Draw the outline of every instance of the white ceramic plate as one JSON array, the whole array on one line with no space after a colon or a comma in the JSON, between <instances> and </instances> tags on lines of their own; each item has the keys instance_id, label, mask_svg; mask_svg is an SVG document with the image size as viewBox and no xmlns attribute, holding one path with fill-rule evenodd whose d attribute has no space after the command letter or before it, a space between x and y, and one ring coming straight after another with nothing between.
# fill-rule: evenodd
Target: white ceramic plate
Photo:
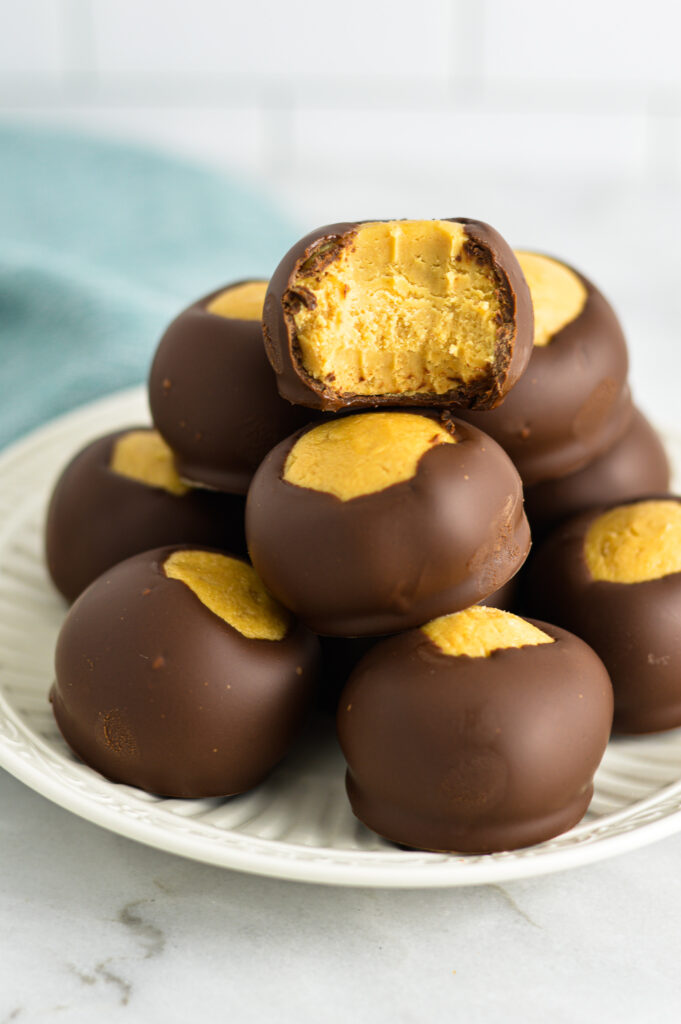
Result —
<instances>
[{"instance_id":1,"label":"white ceramic plate","mask_svg":"<svg viewBox=\"0 0 681 1024\"><path fill-rule=\"evenodd\" d=\"M42 525L45 506L54 478L70 455L97 434L148 420L144 392L138 388L86 406L35 432L0 455L0 765L46 797L90 821L141 842L211 864L300 881L360 886L421 887L481 884L541 874L583 864L628 850L681 830L681 729L658 737L611 741L596 779L595 795L586 818L579 826L552 841L515 852L481 856L456 856L403 851L373 835L353 818L344 792L344 766L330 723L317 725L267 782L247 795L221 800L177 800L157 798L133 788L109 782L73 758L56 729L47 697L52 678L52 651L66 607L50 586L42 561ZM668 442L675 466L681 468L681 440Z\"/></svg>"}]
</instances>

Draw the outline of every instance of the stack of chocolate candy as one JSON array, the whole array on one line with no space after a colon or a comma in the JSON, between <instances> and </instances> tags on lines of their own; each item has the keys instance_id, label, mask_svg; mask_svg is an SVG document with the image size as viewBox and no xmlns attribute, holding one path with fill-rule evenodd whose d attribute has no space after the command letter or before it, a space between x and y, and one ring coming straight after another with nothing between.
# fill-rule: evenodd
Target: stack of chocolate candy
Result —
<instances>
[{"instance_id":1,"label":"stack of chocolate candy","mask_svg":"<svg viewBox=\"0 0 681 1024\"><path fill-rule=\"evenodd\" d=\"M551 258L513 251L495 230L478 221L454 219L334 224L307 235L283 258L270 281L242 281L213 292L181 313L161 338L150 373L149 398L155 429L136 427L98 440L77 456L58 481L47 518L47 560L54 583L73 604L59 638L53 704L59 728L77 755L109 777L164 795L196 797L240 793L262 780L290 746L315 695L346 683L338 702L338 734L348 762L348 794L360 820L393 841L427 849L486 852L540 842L576 824L588 805L612 722L613 692L604 664L586 642L558 627L499 609L531 546L521 482L532 496L531 520L538 530L578 509L666 489L668 468L658 439L630 402L625 342L611 308L587 280Z\"/></svg>"}]
</instances>

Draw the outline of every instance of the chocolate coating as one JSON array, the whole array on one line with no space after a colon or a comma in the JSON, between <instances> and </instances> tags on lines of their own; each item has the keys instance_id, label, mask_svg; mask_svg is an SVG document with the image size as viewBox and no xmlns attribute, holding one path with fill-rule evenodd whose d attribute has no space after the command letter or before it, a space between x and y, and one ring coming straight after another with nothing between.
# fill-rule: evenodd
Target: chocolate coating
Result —
<instances>
[{"instance_id":1,"label":"chocolate coating","mask_svg":"<svg viewBox=\"0 0 681 1024\"><path fill-rule=\"evenodd\" d=\"M292 312L302 299L295 289L295 278L302 264L309 260L320 247L324 247L323 262L330 262L342 242L342 236L355 232L364 222L345 222L328 225L311 232L293 246L281 261L270 281L263 310L263 331L267 355L276 374L279 393L291 403L329 411L351 408L359 409L382 406L446 406L456 402L459 407L489 409L498 404L524 372L532 351L533 327L533 310L529 290L513 250L496 230L483 222L464 218L442 218L463 225L468 237L466 250L480 262L492 268L496 276L503 315L513 321L515 330L499 336L497 355L491 373L444 394L426 393L411 395L390 394L370 396L336 392L329 384L315 379L303 367Z\"/></svg>"},{"instance_id":2,"label":"chocolate coating","mask_svg":"<svg viewBox=\"0 0 681 1024\"><path fill-rule=\"evenodd\" d=\"M194 798L229 795L250 789L263 779L288 750L311 699L318 658L318 641L301 626L293 624L282 641L250 640L209 610L184 582L166 577L162 567L177 545L144 553L120 563L92 584L71 608L59 636L56 652L56 680L51 695L55 717L65 740L79 757L108 778L166 796Z\"/></svg>"},{"instance_id":3,"label":"chocolate coating","mask_svg":"<svg viewBox=\"0 0 681 1024\"><path fill-rule=\"evenodd\" d=\"M149 376L149 403L154 424L173 451L179 475L190 482L238 494L245 494L255 469L272 447L313 418L309 411L294 408L279 396L273 374L264 351L261 321L229 318L210 312L205 308L214 297L226 290L227 286L198 300L182 312L168 327L158 345Z\"/></svg>"},{"instance_id":4,"label":"chocolate coating","mask_svg":"<svg viewBox=\"0 0 681 1024\"><path fill-rule=\"evenodd\" d=\"M594 285L571 267L585 287L588 295L581 313L561 330L544 346L534 346L526 372L500 406L490 411L452 411L489 434L506 450L516 466L525 487L573 473L605 452L623 435L631 423L633 408L627 383L628 355L624 335L612 307Z\"/></svg>"},{"instance_id":5,"label":"chocolate coating","mask_svg":"<svg viewBox=\"0 0 681 1024\"><path fill-rule=\"evenodd\" d=\"M235 495L225 495L196 490L179 496L119 474L109 469L113 448L118 438L132 430L144 430L148 427L131 427L99 438L88 445L75 456L62 473L52 493L46 520L45 547L48 571L56 587L68 601L72 601L100 574L125 558L162 544L188 542L226 547L238 553L245 553L244 521L245 499Z\"/></svg>"},{"instance_id":6,"label":"chocolate coating","mask_svg":"<svg viewBox=\"0 0 681 1024\"><path fill-rule=\"evenodd\" d=\"M598 458L573 474L525 488L525 507L534 541L564 520L598 505L622 503L636 497L664 492L669 488L670 472L669 463L662 443L656 432L640 411L635 409L631 423L626 432L614 445Z\"/></svg>"},{"instance_id":7,"label":"chocolate coating","mask_svg":"<svg viewBox=\"0 0 681 1024\"><path fill-rule=\"evenodd\" d=\"M438 444L421 457L415 477L345 502L333 495L290 484L282 479L286 457L304 430L278 445L265 459L254 477L247 499L246 526L249 551L253 564L271 592L317 633L335 636L383 635L406 629L476 603L496 591L514 575L527 556L530 541L519 478L509 459L495 442L470 425L449 418L447 428L456 433L457 444Z\"/></svg>"},{"instance_id":8,"label":"chocolate coating","mask_svg":"<svg viewBox=\"0 0 681 1024\"><path fill-rule=\"evenodd\" d=\"M341 697L337 719L340 743L348 763L347 788L354 813L370 828L394 842L427 850L481 853L509 850L546 840L574 826L586 812L593 792L593 776L605 750L612 720L612 690L606 670L594 652L578 638L554 626L535 622L555 643L494 651L489 657L446 656L421 630L414 630L380 643L359 663Z\"/></svg>"},{"instance_id":9,"label":"chocolate coating","mask_svg":"<svg viewBox=\"0 0 681 1024\"><path fill-rule=\"evenodd\" d=\"M565 523L539 548L526 575L524 602L532 614L542 614L582 637L602 658L611 676L615 697L614 730L620 733L641 733L656 732L681 726L681 573L673 573L659 579L636 583L619 583L592 579L584 555L584 543L590 524L607 509L600 506ZM655 495L664 499L681 500L669 495Z\"/></svg>"},{"instance_id":10,"label":"chocolate coating","mask_svg":"<svg viewBox=\"0 0 681 1024\"><path fill-rule=\"evenodd\" d=\"M385 638L373 636L369 637L344 637L322 636L320 640L322 657L317 705L320 709L335 714L340 695L353 670L362 657L374 646ZM502 587L481 601L480 604L510 611L514 608L516 576Z\"/></svg>"}]
</instances>

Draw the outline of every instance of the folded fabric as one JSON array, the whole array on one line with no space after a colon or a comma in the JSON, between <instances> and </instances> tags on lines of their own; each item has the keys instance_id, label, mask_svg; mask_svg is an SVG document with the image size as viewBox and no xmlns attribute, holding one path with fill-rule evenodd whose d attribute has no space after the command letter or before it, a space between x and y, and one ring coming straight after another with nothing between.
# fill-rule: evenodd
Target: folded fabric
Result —
<instances>
[{"instance_id":1,"label":"folded fabric","mask_svg":"<svg viewBox=\"0 0 681 1024\"><path fill-rule=\"evenodd\" d=\"M139 148L57 132L0 126L0 162L3 184L0 194L0 446L5 444L37 424L93 398L144 379L158 338L168 320L192 299L228 281L249 276L267 276L297 235L263 195L232 177Z\"/></svg>"}]
</instances>

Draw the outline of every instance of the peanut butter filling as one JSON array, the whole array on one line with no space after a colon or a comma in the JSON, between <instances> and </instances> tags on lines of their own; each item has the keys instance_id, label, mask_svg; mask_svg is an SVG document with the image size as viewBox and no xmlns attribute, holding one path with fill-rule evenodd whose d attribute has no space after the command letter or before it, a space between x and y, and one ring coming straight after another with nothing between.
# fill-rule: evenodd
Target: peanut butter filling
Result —
<instances>
[{"instance_id":1,"label":"peanut butter filling","mask_svg":"<svg viewBox=\"0 0 681 1024\"><path fill-rule=\"evenodd\" d=\"M443 221L392 221L363 224L330 262L318 269L302 267L294 283L294 291L303 295L303 303L293 314L304 370L337 392L364 395L446 393L461 385L486 376L491 370L497 350L500 319L499 284L490 266L479 263L466 252L467 235L462 224Z\"/></svg>"},{"instance_id":2,"label":"peanut butter filling","mask_svg":"<svg viewBox=\"0 0 681 1024\"><path fill-rule=\"evenodd\" d=\"M153 430L140 430L127 433L118 439L114 446L109 466L112 471L149 486L163 489L176 496L184 496L190 489L180 479L175 469L172 451L163 440L158 432Z\"/></svg>"},{"instance_id":3,"label":"peanut butter filling","mask_svg":"<svg viewBox=\"0 0 681 1024\"><path fill-rule=\"evenodd\" d=\"M584 556L593 579L619 583L635 583L658 579L681 570L681 506L677 501L652 500L614 508L595 519L587 533L584 546Z\"/></svg>"},{"instance_id":4,"label":"peanut butter filling","mask_svg":"<svg viewBox=\"0 0 681 1024\"><path fill-rule=\"evenodd\" d=\"M534 346L546 346L556 334L581 314L587 298L587 291L583 283L573 271L561 263L542 255L528 252L516 251L516 255L530 290L534 311Z\"/></svg>"},{"instance_id":5,"label":"peanut butter filling","mask_svg":"<svg viewBox=\"0 0 681 1024\"><path fill-rule=\"evenodd\" d=\"M248 639L279 641L285 637L291 622L289 612L271 596L253 568L240 560L218 553L193 550L180 550L170 555L163 566L166 577L180 581L188 586L205 606Z\"/></svg>"},{"instance_id":6,"label":"peanut butter filling","mask_svg":"<svg viewBox=\"0 0 681 1024\"><path fill-rule=\"evenodd\" d=\"M229 288L219 294L210 301L205 308L207 312L227 318L250 320L261 320L262 316L264 300L268 285L267 281L250 281Z\"/></svg>"},{"instance_id":7,"label":"peanut butter filling","mask_svg":"<svg viewBox=\"0 0 681 1024\"><path fill-rule=\"evenodd\" d=\"M416 474L421 457L436 445L456 443L456 439L435 420L416 414L386 412L358 414L319 425L303 435L292 448L285 463L283 479L294 485L334 495L344 501L379 491L412 478Z\"/></svg>"},{"instance_id":8,"label":"peanut butter filling","mask_svg":"<svg viewBox=\"0 0 681 1024\"><path fill-rule=\"evenodd\" d=\"M422 630L437 647L448 656L488 657L497 650L553 643L554 639L529 622L511 613L484 606L473 606L462 611L440 617L423 626Z\"/></svg>"}]
</instances>

